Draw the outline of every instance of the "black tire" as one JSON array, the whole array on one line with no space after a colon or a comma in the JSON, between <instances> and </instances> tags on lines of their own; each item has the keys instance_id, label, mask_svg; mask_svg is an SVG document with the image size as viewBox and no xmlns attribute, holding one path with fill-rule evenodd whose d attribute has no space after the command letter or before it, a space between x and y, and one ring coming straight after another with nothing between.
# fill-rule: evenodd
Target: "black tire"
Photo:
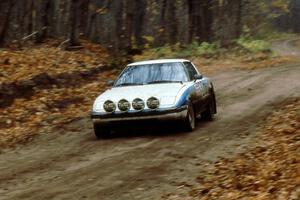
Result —
<instances>
[{"instance_id":1,"label":"black tire","mask_svg":"<svg viewBox=\"0 0 300 200\"><path fill-rule=\"evenodd\" d=\"M213 107L213 114L216 114L217 112L216 98L215 95L214 91L212 91L212 99L213 103L212 101Z\"/></svg>"},{"instance_id":2,"label":"black tire","mask_svg":"<svg viewBox=\"0 0 300 200\"><path fill-rule=\"evenodd\" d=\"M211 100L209 104L207 106L205 111L201 113L201 118L206 121L211 121L213 120L213 116L215 111L214 110L214 100Z\"/></svg>"},{"instance_id":3,"label":"black tire","mask_svg":"<svg viewBox=\"0 0 300 200\"><path fill-rule=\"evenodd\" d=\"M103 126L98 124L94 124L94 130L95 136L99 139L103 138L107 138L111 136L110 133L110 131L107 126Z\"/></svg>"},{"instance_id":4,"label":"black tire","mask_svg":"<svg viewBox=\"0 0 300 200\"><path fill-rule=\"evenodd\" d=\"M184 130L190 132L194 130L195 128L195 122L196 124L195 118L195 114L194 109L192 105L193 104L189 104L188 106L187 115L183 122L183 126Z\"/></svg>"}]
</instances>

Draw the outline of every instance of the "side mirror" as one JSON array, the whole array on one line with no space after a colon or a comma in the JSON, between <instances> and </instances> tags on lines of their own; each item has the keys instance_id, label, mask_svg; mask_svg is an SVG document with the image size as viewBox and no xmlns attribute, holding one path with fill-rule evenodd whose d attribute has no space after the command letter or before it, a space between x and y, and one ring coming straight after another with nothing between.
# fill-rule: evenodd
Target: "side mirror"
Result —
<instances>
[{"instance_id":1,"label":"side mirror","mask_svg":"<svg viewBox=\"0 0 300 200\"><path fill-rule=\"evenodd\" d=\"M201 74L196 74L194 77L195 80L199 80L203 78L203 75Z\"/></svg>"},{"instance_id":2,"label":"side mirror","mask_svg":"<svg viewBox=\"0 0 300 200\"><path fill-rule=\"evenodd\" d=\"M108 85L106 86L113 86L114 85L114 81L112 80L108 80L106 84Z\"/></svg>"}]
</instances>

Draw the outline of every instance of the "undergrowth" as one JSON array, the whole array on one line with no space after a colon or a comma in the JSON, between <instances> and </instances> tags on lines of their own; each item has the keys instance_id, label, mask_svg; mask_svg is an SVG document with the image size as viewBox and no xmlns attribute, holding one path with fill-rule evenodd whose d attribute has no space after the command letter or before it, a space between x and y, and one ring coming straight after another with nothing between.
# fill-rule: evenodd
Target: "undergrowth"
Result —
<instances>
[{"instance_id":1,"label":"undergrowth","mask_svg":"<svg viewBox=\"0 0 300 200\"><path fill-rule=\"evenodd\" d=\"M194 42L190 44L185 46L178 43L174 45L170 45L168 44L164 46L160 47L150 48L145 49L141 55L135 55L134 58L135 61L154 59L167 58L183 58L190 59L199 57L210 58L219 58L228 54L235 55L256 54L261 53L268 54L272 55L271 44L269 41L261 39L256 39L244 36L242 36L236 40L228 47L222 47L219 42L210 43L206 42L198 43L199 42Z\"/></svg>"}]
</instances>

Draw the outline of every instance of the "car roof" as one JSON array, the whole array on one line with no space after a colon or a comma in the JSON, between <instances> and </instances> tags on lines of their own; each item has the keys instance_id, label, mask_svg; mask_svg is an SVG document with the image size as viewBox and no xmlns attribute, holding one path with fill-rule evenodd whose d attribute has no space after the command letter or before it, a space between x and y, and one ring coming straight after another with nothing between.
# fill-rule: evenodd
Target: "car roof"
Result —
<instances>
[{"instance_id":1,"label":"car roof","mask_svg":"<svg viewBox=\"0 0 300 200\"><path fill-rule=\"evenodd\" d=\"M168 63L184 62L190 62L189 60L183 59L158 59L156 60L149 60L136 62L128 64L127 66L145 65L149 64L153 64Z\"/></svg>"}]
</instances>

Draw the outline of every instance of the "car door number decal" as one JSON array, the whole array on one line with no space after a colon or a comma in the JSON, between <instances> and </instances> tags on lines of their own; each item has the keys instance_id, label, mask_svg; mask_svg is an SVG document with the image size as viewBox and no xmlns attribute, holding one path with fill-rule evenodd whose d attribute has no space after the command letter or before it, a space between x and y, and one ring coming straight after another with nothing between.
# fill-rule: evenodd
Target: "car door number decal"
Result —
<instances>
[{"instance_id":1,"label":"car door number decal","mask_svg":"<svg viewBox=\"0 0 300 200\"><path fill-rule=\"evenodd\" d=\"M202 96L205 96L205 92L206 94L205 90L206 90L204 85L203 85L202 81L198 81L200 82L196 82L195 85L196 93L197 93Z\"/></svg>"},{"instance_id":2,"label":"car door number decal","mask_svg":"<svg viewBox=\"0 0 300 200\"><path fill-rule=\"evenodd\" d=\"M195 85L195 90L196 88L198 91L199 87L201 91L202 88L200 87L202 86L201 82L196 82Z\"/></svg>"}]
</instances>

